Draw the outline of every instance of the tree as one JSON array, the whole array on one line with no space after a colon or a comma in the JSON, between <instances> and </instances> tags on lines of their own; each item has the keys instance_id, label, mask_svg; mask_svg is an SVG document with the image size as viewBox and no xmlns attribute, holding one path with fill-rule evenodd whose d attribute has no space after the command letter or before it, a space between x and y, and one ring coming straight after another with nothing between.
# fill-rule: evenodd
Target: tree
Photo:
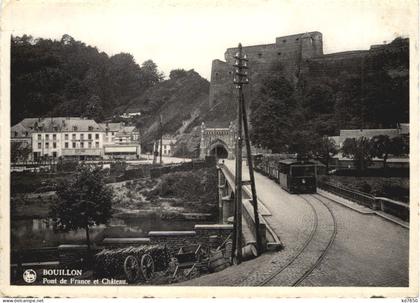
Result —
<instances>
[{"instance_id":1,"label":"tree","mask_svg":"<svg viewBox=\"0 0 420 303\"><path fill-rule=\"evenodd\" d=\"M32 151L30 147L27 145L21 142L11 142L11 162L25 161L29 159L28 158Z\"/></svg>"},{"instance_id":2,"label":"tree","mask_svg":"<svg viewBox=\"0 0 420 303\"><path fill-rule=\"evenodd\" d=\"M175 70L171 70L169 76L170 79L178 79L186 76L188 72L183 69L173 69Z\"/></svg>"},{"instance_id":3,"label":"tree","mask_svg":"<svg viewBox=\"0 0 420 303\"><path fill-rule=\"evenodd\" d=\"M404 138L400 136L399 136L391 139L389 153L395 156L408 155L409 153L409 147L408 138Z\"/></svg>"},{"instance_id":4,"label":"tree","mask_svg":"<svg viewBox=\"0 0 420 303\"><path fill-rule=\"evenodd\" d=\"M151 60L147 60L141 64L141 81L148 87L150 87L156 84L164 79L164 76L162 72L158 71L157 65Z\"/></svg>"},{"instance_id":5,"label":"tree","mask_svg":"<svg viewBox=\"0 0 420 303\"><path fill-rule=\"evenodd\" d=\"M371 164L372 156L372 146L371 142L368 138L364 137L358 138L347 138L343 143L342 152L344 157L348 157L352 159L357 170L363 171Z\"/></svg>"},{"instance_id":6,"label":"tree","mask_svg":"<svg viewBox=\"0 0 420 303\"><path fill-rule=\"evenodd\" d=\"M293 138L297 137L294 132L300 129L298 127L300 118L293 86L282 74L283 69L281 65L276 65L272 67L272 72L264 78L257 97L252 100L251 107L250 122L252 126L250 133L253 143L272 150L274 152L286 152L290 146L294 150L299 148L293 142Z\"/></svg>"},{"instance_id":7,"label":"tree","mask_svg":"<svg viewBox=\"0 0 420 303\"><path fill-rule=\"evenodd\" d=\"M389 155L391 151L391 141L389 137L390 136L384 135L378 135L371 138L372 146L372 157L377 157L383 159L383 167L385 170L386 166L386 163Z\"/></svg>"},{"instance_id":8,"label":"tree","mask_svg":"<svg viewBox=\"0 0 420 303\"><path fill-rule=\"evenodd\" d=\"M314 156L319 159L326 165L326 170L328 174L330 161L338 152L338 147L333 139L329 138L326 135L319 140L315 146L314 152Z\"/></svg>"},{"instance_id":9,"label":"tree","mask_svg":"<svg viewBox=\"0 0 420 303\"><path fill-rule=\"evenodd\" d=\"M50 213L54 221L54 226L56 230L64 232L74 230L85 229L86 233L86 241L89 252L90 250L90 245L89 228L94 225L102 224L106 224L111 217L112 211L112 203L113 191L105 185L102 172L99 167L93 168L86 166L79 166L76 177L70 182L63 183L58 186L57 193L58 198L56 204L52 205Z\"/></svg>"},{"instance_id":10,"label":"tree","mask_svg":"<svg viewBox=\"0 0 420 303\"><path fill-rule=\"evenodd\" d=\"M94 95L90 97L90 98L87 105L85 106L84 115L90 119L94 119L96 121L102 121L104 117L103 107L102 107L100 98L98 96Z\"/></svg>"}]
</instances>

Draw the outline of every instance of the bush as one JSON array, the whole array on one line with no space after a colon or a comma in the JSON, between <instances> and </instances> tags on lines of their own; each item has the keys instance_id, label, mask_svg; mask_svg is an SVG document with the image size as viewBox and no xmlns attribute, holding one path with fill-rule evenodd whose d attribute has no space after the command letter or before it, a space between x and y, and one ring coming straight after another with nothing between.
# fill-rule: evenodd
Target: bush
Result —
<instances>
[{"instance_id":1,"label":"bush","mask_svg":"<svg viewBox=\"0 0 420 303\"><path fill-rule=\"evenodd\" d=\"M68 172L72 171L76 171L76 169L79 163L77 162L79 161L74 161L62 160L64 161L59 161L57 164L57 171Z\"/></svg>"}]
</instances>

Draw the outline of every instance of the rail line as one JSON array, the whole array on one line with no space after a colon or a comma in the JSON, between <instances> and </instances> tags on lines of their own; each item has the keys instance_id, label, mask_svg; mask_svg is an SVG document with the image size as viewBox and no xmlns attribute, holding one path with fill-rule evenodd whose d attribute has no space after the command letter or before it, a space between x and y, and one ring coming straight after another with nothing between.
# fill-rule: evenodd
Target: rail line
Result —
<instances>
[{"instance_id":1,"label":"rail line","mask_svg":"<svg viewBox=\"0 0 420 303\"><path fill-rule=\"evenodd\" d=\"M310 234L302 246L294 256L283 266L274 272L268 277L258 284L258 286L263 286L268 284L293 263L297 258L303 254L305 250L312 241L318 229L319 221L318 213L313 205L305 196L299 195L302 199L306 201L311 208L313 215L314 220L312 225ZM310 195L315 199L323 204L331 215L333 222L333 232L326 246L317 260L310 268L306 270L304 274L297 279L291 286L297 286L309 276L321 262L324 258L327 252L331 246L336 236L337 232L337 224L336 219L332 211L329 206L314 195Z\"/></svg>"},{"instance_id":2,"label":"rail line","mask_svg":"<svg viewBox=\"0 0 420 303\"><path fill-rule=\"evenodd\" d=\"M337 232L337 222L333 212L329 206L315 195L311 195L311 198L312 197L321 203L326 207L330 214L333 221L333 231L331 236L327 245L315 263L293 284L293 286L297 286L303 282L318 266L321 263L325 256L335 239ZM309 203L308 200L301 196L303 199Z\"/></svg>"},{"instance_id":3,"label":"rail line","mask_svg":"<svg viewBox=\"0 0 420 303\"><path fill-rule=\"evenodd\" d=\"M311 203L309 203L313 213L313 218L314 218L312 226L310 235L304 243L304 244L299 250L297 254L286 264L277 270L268 277L261 282L258 286L263 286L267 284L271 281L278 275L282 272L289 266L302 254L305 249L309 244L313 238L315 234L318 227L318 217L315 209Z\"/></svg>"}]
</instances>

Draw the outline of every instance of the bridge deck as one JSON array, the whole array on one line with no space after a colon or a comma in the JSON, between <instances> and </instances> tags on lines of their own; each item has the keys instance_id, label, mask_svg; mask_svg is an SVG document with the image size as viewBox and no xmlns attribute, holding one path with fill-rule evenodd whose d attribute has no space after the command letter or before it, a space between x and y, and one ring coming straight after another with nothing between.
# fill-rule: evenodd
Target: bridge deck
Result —
<instances>
[{"instance_id":1,"label":"bridge deck","mask_svg":"<svg viewBox=\"0 0 420 303\"><path fill-rule=\"evenodd\" d=\"M409 230L378 216L358 212L319 195L306 195L313 198L305 198L315 205L316 199L320 199L329 206L337 221L337 233L334 241L322 261L308 277L302 282L301 286L395 286L406 287L408 283L409 237ZM285 247L283 251L264 254L260 257L237 266L233 266L223 271L183 283L183 285L229 286L238 285L260 285L264 278L276 268L283 266L295 257L310 237L314 222L314 215L310 205L301 195L292 195L281 189L278 184L262 175L255 173L258 198L272 216L262 216L274 231L281 239ZM287 286L287 278L283 275L273 280L271 285ZM327 222L320 217L318 222L319 232L330 230ZM311 264L311 249L299 258L305 258L300 264ZM225 167L234 175L235 161L225 160ZM243 166L243 176L246 181L249 167ZM312 258L317 259L318 249L314 249ZM302 271L297 264L293 270Z\"/></svg>"}]
</instances>

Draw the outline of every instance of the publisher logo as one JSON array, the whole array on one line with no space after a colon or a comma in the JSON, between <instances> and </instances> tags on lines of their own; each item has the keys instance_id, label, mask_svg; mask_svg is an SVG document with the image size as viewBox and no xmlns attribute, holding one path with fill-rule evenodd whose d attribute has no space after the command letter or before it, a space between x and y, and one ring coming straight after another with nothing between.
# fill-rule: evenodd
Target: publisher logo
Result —
<instances>
[{"instance_id":1,"label":"publisher logo","mask_svg":"<svg viewBox=\"0 0 420 303\"><path fill-rule=\"evenodd\" d=\"M31 283L35 282L37 275L35 271L31 269L27 269L29 270L25 270L25 272L23 274L23 280L27 283Z\"/></svg>"}]
</instances>

